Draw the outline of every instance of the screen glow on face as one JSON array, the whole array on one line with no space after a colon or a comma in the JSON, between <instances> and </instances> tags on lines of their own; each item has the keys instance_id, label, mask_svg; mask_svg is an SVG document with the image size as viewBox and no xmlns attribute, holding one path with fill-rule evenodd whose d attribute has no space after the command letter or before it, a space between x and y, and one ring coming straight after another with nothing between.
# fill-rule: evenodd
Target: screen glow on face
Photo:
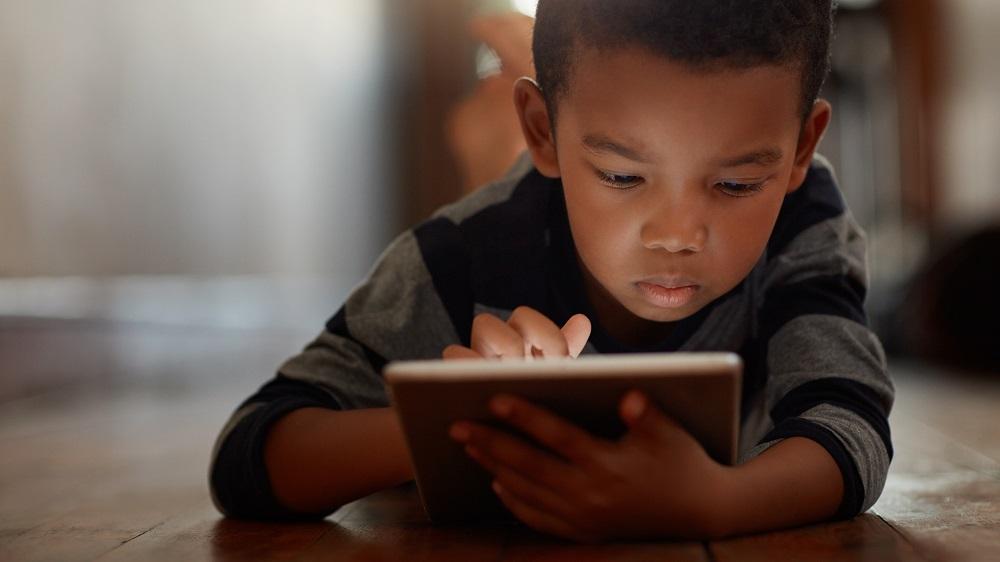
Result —
<instances>
[{"instance_id":1,"label":"screen glow on face","mask_svg":"<svg viewBox=\"0 0 1000 562\"><path fill-rule=\"evenodd\" d=\"M580 54L568 93L560 100L556 148L571 230L590 298L602 325L619 325L625 335L649 323L670 323L690 316L740 283L760 259L789 186L801 123L798 110L799 76L795 70L778 67L702 72L642 50Z\"/></svg>"}]
</instances>

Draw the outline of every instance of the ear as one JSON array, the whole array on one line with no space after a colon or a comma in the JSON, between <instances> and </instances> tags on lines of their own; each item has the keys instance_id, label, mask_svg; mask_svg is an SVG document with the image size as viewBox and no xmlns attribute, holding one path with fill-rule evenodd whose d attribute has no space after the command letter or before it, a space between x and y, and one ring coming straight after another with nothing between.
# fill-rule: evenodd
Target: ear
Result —
<instances>
[{"instance_id":1,"label":"ear","mask_svg":"<svg viewBox=\"0 0 1000 562\"><path fill-rule=\"evenodd\" d=\"M557 159L554 133L551 129L549 116L543 95L537 83L529 77L521 77L514 84L514 103L520 122L522 132L536 168L545 176L552 178L560 177L560 173Z\"/></svg>"},{"instance_id":2,"label":"ear","mask_svg":"<svg viewBox=\"0 0 1000 562\"><path fill-rule=\"evenodd\" d=\"M801 128L797 146L796 153L787 193L797 190L803 184L807 174L817 146L826 130L831 118L832 110L830 103L822 99L815 101L812 111Z\"/></svg>"}]
</instances>

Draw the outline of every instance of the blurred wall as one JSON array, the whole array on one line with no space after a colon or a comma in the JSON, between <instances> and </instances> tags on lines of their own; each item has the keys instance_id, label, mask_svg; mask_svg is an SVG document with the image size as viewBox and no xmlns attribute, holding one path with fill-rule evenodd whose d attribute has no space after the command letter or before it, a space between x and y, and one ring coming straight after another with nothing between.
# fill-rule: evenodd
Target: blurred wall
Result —
<instances>
[{"instance_id":1,"label":"blurred wall","mask_svg":"<svg viewBox=\"0 0 1000 562\"><path fill-rule=\"evenodd\" d=\"M961 234L986 221L1000 221L1000 81L1000 33L1000 3L996 0L948 0L941 5L946 8L947 19L944 23L948 41L943 92L941 154L943 182L939 196L941 221L948 231Z\"/></svg>"},{"instance_id":2,"label":"blurred wall","mask_svg":"<svg viewBox=\"0 0 1000 562\"><path fill-rule=\"evenodd\" d=\"M135 274L232 275L339 275L359 279L385 244L397 223L392 183L393 157L385 123L393 39L387 29L383 3L371 0L168 0L0 0L0 276L112 276Z\"/></svg>"}]
</instances>

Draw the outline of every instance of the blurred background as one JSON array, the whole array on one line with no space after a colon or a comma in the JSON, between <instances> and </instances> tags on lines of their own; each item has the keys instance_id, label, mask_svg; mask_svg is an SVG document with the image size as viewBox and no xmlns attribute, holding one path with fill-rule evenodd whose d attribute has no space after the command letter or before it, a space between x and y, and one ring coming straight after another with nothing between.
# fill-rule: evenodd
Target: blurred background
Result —
<instances>
[{"instance_id":1,"label":"blurred background","mask_svg":"<svg viewBox=\"0 0 1000 562\"><path fill-rule=\"evenodd\" d=\"M136 377L168 387L193 379L230 377L248 392L313 337L395 234L471 188L449 145L447 125L458 102L474 91L491 58L466 27L473 16L510 10L533 14L533 2L454 0L306 0L262 1L0 0L0 400L29 395L59 385ZM871 290L867 307L889 350L982 372L997 369L1000 331L991 321L997 308L1000 141L999 3L994 0L842 0L831 76L823 93L834 105L835 120L820 149L833 161L850 208L869 234Z\"/></svg>"}]
</instances>

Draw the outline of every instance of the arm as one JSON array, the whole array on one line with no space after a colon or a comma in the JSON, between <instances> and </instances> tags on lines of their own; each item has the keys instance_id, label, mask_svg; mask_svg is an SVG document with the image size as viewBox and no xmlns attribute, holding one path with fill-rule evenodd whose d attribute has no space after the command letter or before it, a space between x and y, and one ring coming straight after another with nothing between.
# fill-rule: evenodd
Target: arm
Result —
<instances>
[{"instance_id":1,"label":"arm","mask_svg":"<svg viewBox=\"0 0 1000 562\"><path fill-rule=\"evenodd\" d=\"M401 484L413 478L413 472L395 412L390 408L374 408L344 411L308 407L293 411L276 422L267 436L264 455L272 489L278 502L290 510L303 513L328 513L349 502L379 490Z\"/></svg>"},{"instance_id":2,"label":"arm","mask_svg":"<svg viewBox=\"0 0 1000 562\"><path fill-rule=\"evenodd\" d=\"M728 468L720 493L714 503L712 520L719 524L717 528L707 531L707 535L719 537L772 530L828 520L835 514L842 500L843 488L841 473L836 463L822 446L808 438L792 437L782 441L744 465Z\"/></svg>"},{"instance_id":3,"label":"arm","mask_svg":"<svg viewBox=\"0 0 1000 562\"><path fill-rule=\"evenodd\" d=\"M445 346L458 342L448 310L439 298L419 247L420 229L403 233L384 253L367 279L354 289L343 307L329 320L319 336L300 353L283 363L274 377L237 408L215 442L209 476L212 499L219 511L231 517L273 520L315 519L324 516L344 503L373 491L403 482L411 478L402 437L393 417L381 372L387 360L436 357ZM440 251L452 258L455 254L452 244L440 243ZM472 309L459 303L452 303L452 310Z\"/></svg>"},{"instance_id":4,"label":"arm","mask_svg":"<svg viewBox=\"0 0 1000 562\"><path fill-rule=\"evenodd\" d=\"M749 355L743 385L759 389L750 395L753 411L749 417L761 420L744 426L742 462L747 462L788 440L803 437L824 448L841 472L842 500L832 519L847 519L867 510L879 498L893 453L888 417L895 394L880 341L869 327L863 304L867 288L867 278L864 234L850 215L834 182L831 171L821 158L816 159L802 188L788 197L774 230L760 288L764 303L758 313L757 350Z\"/></svg>"}]
</instances>

